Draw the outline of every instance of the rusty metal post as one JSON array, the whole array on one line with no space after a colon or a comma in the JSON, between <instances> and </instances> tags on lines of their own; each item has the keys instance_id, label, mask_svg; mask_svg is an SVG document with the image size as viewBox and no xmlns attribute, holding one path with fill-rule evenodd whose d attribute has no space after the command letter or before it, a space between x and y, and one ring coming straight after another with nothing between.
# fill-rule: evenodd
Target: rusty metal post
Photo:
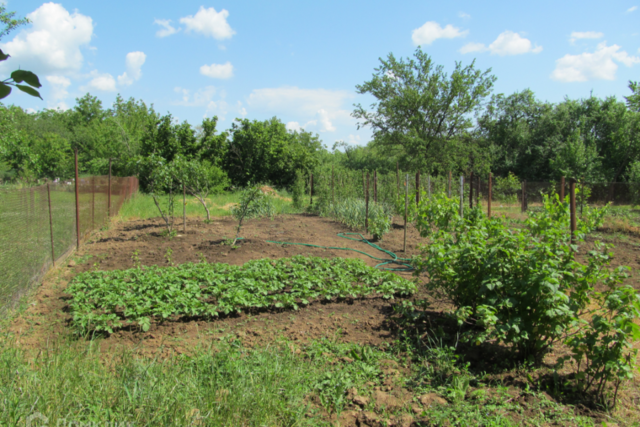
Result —
<instances>
[{"instance_id":1,"label":"rusty metal post","mask_svg":"<svg viewBox=\"0 0 640 427\"><path fill-rule=\"evenodd\" d=\"M91 230L93 231L95 228L95 176L92 176L91 180L92 186L92 225Z\"/></svg>"},{"instance_id":2,"label":"rusty metal post","mask_svg":"<svg viewBox=\"0 0 640 427\"><path fill-rule=\"evenodd\" d=\"M54 238L52 220L51 198L50 193L50 185L47 181L47 191L48 199L49 217L50 227L51 247L52 263L55 268L55 259L54 242Z\"/></svg>"},{"instance_id":3,"label":"rusty metal post","mask_svg":"<svg viewBox=\"0 0 640 427\"><path fill-rule=\"evenodd\" d=\"M310 177L310 206L312 206L313 202L313 194L314 184L313 179L313 175L311 172Z\"/></svg>"},{"instance_id":4,"label":"rusty metal post","mask_svg":"<svg viewBox=\"0 0 640 427\"><path fill-rule=\"evenodd\" d=\"M183 233L186 233L186 188L183 182Z\"/></svg>"},{"instance_id":5,"label":"rusty metal post","mask_svg":"<svg viewBox=\"0 0 640 427\"><path fill-rule=\"evenodd\" d=\"M373 182L374 188L374 203L378 204L377 203L378 183L377 174L377 170L374 170L374 184Z\"/></svg>"},{"instance_id":6,"label":"rusty metal post","mask_svg":"<svg viewBox=\"0 0 640 427\"><path fill-rule=\"evenodd\" d=\"M469 184L470 188L469 199L469 207L472 208L473 208L473 173L472 171L470 174L470 179Z\"/></svg>"},{"instance_id":7,"label":"rusty metal post","mask_svg":"<svg viewBox=\"0 0 640 427\"><path fill-rule=\"evenodd\" d=\"M464 176L460 176L460 217L463 218L464 218L463 210L464 204Z\"/></svg>"},{"instance_id":8,"label":"rusty metal post","mask_svg":"<svg viewBox=\"0 0 640 427\"><path fill-rule=\"evenodd\" d=\"M409 176L410 175L406 174L405 187L405 202L404 223L404 231L403 248L403 252L407 253L406 252L406 248L407 228L408 206L408 180Z\"/></svg>"},{"instance_id":9,"label":"rusty metal post","mask_svg":"<svg viewBox=\"0 0 640 427\"><path fill-rule=\"evenodd\" d=\"M76 221L77 243L77 251L80 247L80 235L79 212L79 191L78 156L78 152L77 147L74 151L75 163L75 191L76 213Z\"/></svg>"},{"instance_id":10,"label":"rusty metal post","mask_svg":"<svg viewBox=\"0 0 640 427\"><path fill-rule=\"evenodd\" d=\"M366 175L366 181L365 202L365 233L368 234L368 223L369 203L369 172L367 172Z\"/></svg>"},{"instance_id":11,"label":"rusty metal post","mask_svg":"<svg viewBox=\"0 0 640 427\"><path fill-rule=\"evenodd\" d=\"M416 172L416 207L417 207L420 201L420 171Z\"/></svg>"},{"instance_id":12,"label":"rusty metal post","mask_svg":"<svg viewBox=\"0 0 640 427\"><path fill-rule=\"evenodd\" d=\"M488 200L487 198L488 206L488 217L491 218L491 209L492 189L492 175L493 174L489 173L488 190Z\"/></svg>"},{"instance_id":13,"label":"rusty metal post","mask_svg":"<svg viewBox=\"0 0 640 427\"><path fill-rule=\"evenodd\" d=\"M563 176L561 177L560 188L560 202L563 203L565 198L565 177Z\"/></svg>"},{"instance_id":14,"label":"rusty metal post","mask_svg":"<svg viewBox=\"0 0 640 427\"><path fill-rule=\"evenodd\" d=\"M396 172L397 190L398 195L400 191L400 187L399 170L399 163L397 160L396 165Z\"/></svg>"},{"instance_id":15,"label":"rusty metal post","mask_svg":"<svg viewBox=\"0 0 640 427\"><path fill-rule=\"evenodd\" d=\"M332 165L331 176L331 187L332 199L332 203L335 203L335 199L334 182L334 165Z\"/></svg>"},{"instance_id":16,"label":"rusty metal post","mask_svg":"<svg viewBox=\"0 0 640 427\"><path fill-rule=\"evenodd\" d=\"M112 165L112 161L110 157L109 161L109 165L108 184L108 214L107 218L109 219L111 215L111 189Z\"/></svg>"},{"instance_id":17,"label":"rusty metal post","mask_svg":"<svg viewBox=\"0 0 640 427\"><path fill-rule=\"evenodd\" d=\"M576 206L575 187L576 181L572 177L570 180L570 216L571 238L571 244L575 244L575 232L577 227L576 216Z\"/></svg>"},{"instance_id":18,"label":"rusty metal post","mask_svg":"<svg viewBox=\"0 0 640 427\"><path fill-rule=\"evenodd\" d=\"M521 184L521 212L523 212L523 214L526 210L526 180L523 180Z\"/></svg>"}]
</instances>

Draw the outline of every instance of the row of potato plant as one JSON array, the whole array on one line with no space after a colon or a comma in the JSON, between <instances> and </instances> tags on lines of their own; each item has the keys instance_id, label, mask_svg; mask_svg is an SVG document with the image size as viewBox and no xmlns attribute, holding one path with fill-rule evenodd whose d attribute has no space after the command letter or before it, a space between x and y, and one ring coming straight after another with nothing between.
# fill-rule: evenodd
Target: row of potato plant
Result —
<instances>
[{"instance_id":1,"label":"row of potato plant","mask_svg":"<svg viewBox=\"0 0 640 427\"><path fill-rule=\"evenodd\" d=\"M76 276L68 288L68 292L72 297L70 305L73 315L73 323L80 333L85 334L94 331L106 331L110 333L119 328L137 324L143 330L148 330L152 319L161 320L178 316L201 317L215 317L222 313L227 314L253 308L296 308L317 299L356 298L374 295L391 298L396 294L409 295L415 292L416 286L413 282L399 277L387 271L381 271L368 266L360 259L325 258L296 256L291 258L252 260L240 267L219 263L188 263L175 267L162 267L154 266L124 270L86 272Z\"/></svg>"}]
</instances>

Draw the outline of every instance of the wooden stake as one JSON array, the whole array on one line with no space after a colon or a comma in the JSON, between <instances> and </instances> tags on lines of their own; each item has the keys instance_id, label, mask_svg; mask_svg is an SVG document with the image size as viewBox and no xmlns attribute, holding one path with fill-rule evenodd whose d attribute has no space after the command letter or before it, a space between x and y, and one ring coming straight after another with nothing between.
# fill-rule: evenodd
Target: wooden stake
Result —
<instances>
[{"instance_id":1,"label":"wooden stake","mask_svg":"<svg viewBox=\"0 0 640 427\"><path fill-rule=\"evenodd\" d=\"M420 199L420 171L416 172L416 206L418 206Z\"/></svg>"},{"instance_id":2,"label":"wooden stake","mask_svg":"<svg viewBox=\"0 0 640 427\"><path fill-rule=\"evenodd\" d=\"M186 188L184 182L183 185L183 233L186 233Z\"/></svg>"},{"instance_id":3,"label":"wooden stake","mask_svg":"<svg viewBox=\"0 0 640 427\"><path fill-rule=\"evenodd\" d=\"M460 176L460 217L463 218L464 216L463 212L464 200L464 177L462 176Z\"/></svg>"},{"instance_id":4,"label":"wooden stake","mask_svg":"<svg viewBox=\"0 0 640 427\"><path fill-rule=\"evenodd\" d=\"M565 177L563 176L561 177L560 188L560 202L563 203L565 198Z\"/></svg>"},{"instance_id":5,"label":"wooden stake","mask_svg":"<svg viewBox=\"0 0 640 427\"><path fill-rule=\"evenodd\" d=\"M312 206L313 200L314 183L313 179L313 175L311 172L310 177L310 206Z\"/></svg>"},{"instance_id":6,"label":"wooden stake","mask_svg":"<svg viewBox=\"0 0 640 427\"><path fill-rule=\"evenodd\" d=\"M408 205L408 179L409 175L407 174L406 173L405 188L405 202L404 223L404 233L403 248L403 252L407 253L406 252L406 247L407 231L407 227Z\"/></svg>"},{"instance_id":7,"label":"wooden stake","mask_svg":"<svg viewBox=\"0 0 640 427\"><path fill-rule=\"evenodd\" d=\"M449 171L448 186L448 197L451 198L452 194L452 175L451 171Z\"/></svg>"},{"instance_id":8,"label":"wooden stake","mask_svg":"<svg viewBox=\"0 0 640 427\"><path fill-rule=\"evenodd\" d=\"M489 173L488 190L488 217L491 218L491 208L492 190L492 175L493 174Z\"/></svg>"},{"instance_id":9,"label":"wooden stake","mask_svg":"<svg viewBox=\"0 0 640 427\"><path fill-rule=\"evenodd\" d=\"M470 179L469 184L470 188L469 199L469 207L472 208L473 208L473 173L472 171L470 174Z\"/></svg>"},{"instance_id":10,"label":"wooden stake","mask_svg":"<svg viewBox=\"0 0 640 427\"><path fill-rule=\"evenodd\" d=\"M109 165L108 184L108 213L107 218L110 218L111 214L111 188L112 164L112 160L110 157L109 161Z\"/></svg>"}]
</instances>

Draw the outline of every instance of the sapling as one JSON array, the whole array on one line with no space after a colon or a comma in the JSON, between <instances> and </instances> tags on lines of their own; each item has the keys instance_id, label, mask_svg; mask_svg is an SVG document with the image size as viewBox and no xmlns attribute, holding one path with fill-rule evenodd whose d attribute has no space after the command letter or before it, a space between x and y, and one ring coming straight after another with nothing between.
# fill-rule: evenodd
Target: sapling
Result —
<instances>
[{"instance_id":1,"label":"sapling","mask_svg":"<svg viewBox=\"0 0 640 427\"><path fill-rule=\"evenodd\" d=\"M238 239L244 219L248 216L250 216L253 205L262 197L264 197L259 185L255 185L249 187L242 191L239 205L231 211L233 215L238 221L238 224L236 228L236 233L231 246L234 246Z\"/></svg>"}]
</instances>

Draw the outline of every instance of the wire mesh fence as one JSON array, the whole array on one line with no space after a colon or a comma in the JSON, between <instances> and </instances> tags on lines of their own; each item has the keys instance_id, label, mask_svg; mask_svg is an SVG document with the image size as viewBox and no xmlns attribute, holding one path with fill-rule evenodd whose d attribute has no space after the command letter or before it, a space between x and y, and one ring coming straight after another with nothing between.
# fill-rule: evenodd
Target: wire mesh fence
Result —
<instances>
[{"instance_id":1,"label":"wire mesh fence","mask_svg":"<svg viewBox=\"0 0 640 427\"><path fill-rule=\"evenodd\" d=\"M415 203L419 199L435 194L442 193L459 200L463 196L463 207L479 206L487 211L489 202L489 176L431 176L414 172L399 171L383 174L372 171L334 170L326 169L314 171L313 178L313 195L314 203L336 202L347 199L364 199L368 191L370 201L394 206L397 214L402 214L404 203L405 191L408 187L409 201ZM493 177L491 185L491 205L493 213L519 213L542 206L544 195L556 194L569 196L569 179L565 180L563 189L560 182L534 182L520 181L512 177ZM620 206L640 204L640 183L593 183L576 181L576 204L580 210L585 206L603 206L609 203ZM310 180L307 180L307 191L310 191Z\"/></svg>"},{"instance_id":2,"label":"wire mesh fence","mask_svg":"<svg viewBox=\"0 0 640 427\"><path fill-rule=\"evenodd\" d=\"M138 188L137 178L133 177L122 178L103 176L92 176L78 179L78 210L76 214L76 187L74 182L55 182L23 189L0 189L0 311L12 306L32 285L38 282L55 262L64 259L78 243L82 242L92 231L105 225L110 215L117 214L121 206Z\"/></svg>"}]
</instances>

